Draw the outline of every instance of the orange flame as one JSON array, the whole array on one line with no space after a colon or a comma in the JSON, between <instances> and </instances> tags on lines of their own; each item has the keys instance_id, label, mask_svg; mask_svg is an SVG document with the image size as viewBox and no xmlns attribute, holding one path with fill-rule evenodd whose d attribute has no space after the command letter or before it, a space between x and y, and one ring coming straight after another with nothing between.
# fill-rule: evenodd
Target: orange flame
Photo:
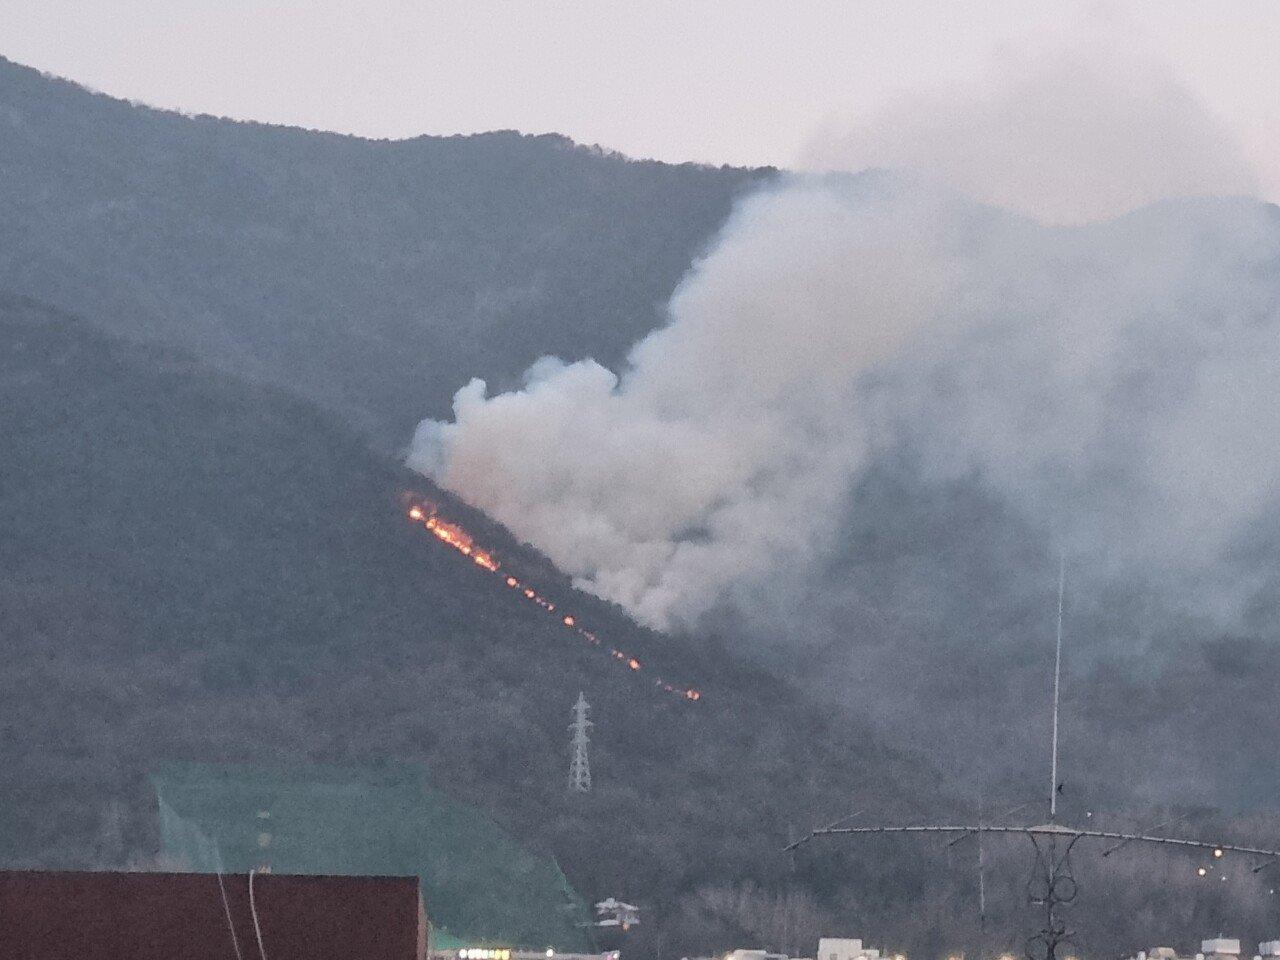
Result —
<instances>
[{"instance_id":1,"label":"orange flame","mask_svg":"<svg viewBox=\"0 0 1280 960\"><path fill-rule=\"evenodd\" d=\"M435 504L425 501L409 507L408 516L411 521L423 523L424 527L440 541L470 559L474 565L492 573L497 573L500 565L490 552L475 546L473 538L459 525L439 518ZM524 597L549 613L554 613L556 605L538 594L536 590L523 584L513 576L505 576L506 587L520 590ZM575 615L564 613L560 618L563 625L575 632L590 644L598 646L602 643L596 634L580 626ZM662 689L690 701L701 700L701 693L694 689L682 689L659 678L654 682ZM640 660L616 648L608 648L612 658L624 663L631 671L638 672L643 669Z\"/></svg>"}]
</instances>

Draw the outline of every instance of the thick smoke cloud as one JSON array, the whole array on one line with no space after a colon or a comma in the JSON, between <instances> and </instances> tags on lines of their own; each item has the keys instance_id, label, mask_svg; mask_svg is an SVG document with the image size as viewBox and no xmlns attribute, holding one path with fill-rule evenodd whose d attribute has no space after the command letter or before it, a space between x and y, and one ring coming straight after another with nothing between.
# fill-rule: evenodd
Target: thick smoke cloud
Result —
<instances>
[{"instance_id":1,"label":"thick smoke cloud","mask_svg":"<svg viewBox=\"0 0 1280 960\"><path fill-rule=\"evenodd\" d=\"M690 622L716 602L728 585L761 580L781 564L801 560L821 548L835 504L866 449L866 424L856 413L856 373L894 355L936 311L946 283L946 252L927 204L871 202L862 190L799 182L751 199L738 210L713 254L698 265L672 298L670 325L638 343L621 378L590 360L569 365L547 358L528 371L525 390L487 399L483 382L473 381L455 399L455 423L423 422L415 436L409 462L535 543L588 589L622 604L647 623L661 627Z\"/></svg>"},{"instance_id":2,"label":"thick smoke cloud","mask_svg":"<svg viewBox=\"0 0 1280 960\"><path fill-rule=\"evenodd\" d=\"M815 135L802 153L801 165L809 169L856 171L871 168L906 170L946 185L976 199L1055 223L1077 223L1107 218L1168 197L1252 194L1256 179L1227 128L1164 65L1128 51L1123 58L1098 45L1079 44L1069 48L1029 51L996 59L990 76L937 93L907 93L878 113L851 123L841 120Z\"/></svg>"},{"instance_id":3,"label":"thick smoke cloud","mask_svg":"<svg viewBox=\"0 0 1280 960\"><path fill-rule=\"evenodd\" d=\"M658 627L688 625L725 598L820 560L839 534L833 521L868 459L891 448L910 447L929 474L979 479L1056 532L1064 548L1124 562L1188 571L1210 563L1274 499L1280 468L1280 297L1280 222L1274 209L1242 200L1166 203L1111 222L1076 228L1048 227L890 178L800 177L744 201L710 254L696 265L671 301L669 324L636 345L620 377L590 361L568 364L546 358L528 372L524 390L490 398L477 380L457 394L454 423L423 422L414 440L409 463L504 522L592 590Z\"/></svg>"},{"instance_id":4,"label":"thick smoke cloud","mask_svg":"<svg viewBox=\"0 0 1280 960\"><path fill-rule=\"evenodd\" d=\"M542 549L581 584L661 628L689 626L713 608L789 610L827 554L847 554L849 493L876 458L910 455L925 479L980 483L1098 573L1129 572L1198 584L1275 498L1280 456L1270 438L1280 435L1280 228L1275 209L1241 199L1161 199L1247 192L1253 181L1226 131L1162 66L1081 46L1005 65L987 84L911 100L841 136L827 132L809 148L810 165L836 168L893 167L908 173L793 176L742 202L707 256L694 265L669 304L667 325L636 345L621 371L545 358L528 371L524 389L491 398L478 380L458 392L453 423L422 422L408 461ZM1243 593L1216 585L1199 595L1229 609Z\"/></svg>"},{"instance_id":5,"label":"thick smoke cloud","mask_svg":"<svg viewBox=\"0 0 1280 960\"><path fill-rule=\"evenodd\" d=\"M1138 561L1175 556L1184 564L1204 565L1217 556L1276 497L1280 454L1272 442L1280 426L1280 224L1276 208L1243 201L1194 201L1162 204L1110 223L1075 229L985 229L981 249L966 266L972 300L935 326L935 335L915 355L896 361L892 387L883 391L884 410L924 443L926 468L956 477L974 471L1033 515L1060 531L1066 550Z\"/></svg>"}]
</instances>

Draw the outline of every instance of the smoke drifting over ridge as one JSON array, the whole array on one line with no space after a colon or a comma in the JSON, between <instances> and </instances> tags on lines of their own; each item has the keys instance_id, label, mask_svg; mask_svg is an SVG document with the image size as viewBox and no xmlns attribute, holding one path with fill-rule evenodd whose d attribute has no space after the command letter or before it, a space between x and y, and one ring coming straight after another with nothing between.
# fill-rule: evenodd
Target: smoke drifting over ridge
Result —
<instances>
[{"instance_id":1,"label":"smoke drifting over ridge","mask_svg":"<svg viewBox=\"0 0 1280 960\"><path fill-rule=\"evenodd\" d=\"M860 473L878 454L909 448L930 477L981 481L1055 534L1059 547L1102 563L1200 575L1276 497L1280 471L1280 253L1280 218L1274 208L1243 199L1166 201L1117 219L1073 227L1045 225L898 175L794 175L742 202L707 255L695 265L671 299L668 324L637 344L618 375L589 359L571 364L545 357L527 372L524 389L490 398L478 379L457 393L453 423L423 421L413 440L408 463L495 517L542 550L584 588L619 603L652 627L687 627L724 601L749 603L754 588L815 570L842 534L837 522ZM1114 129L1130 109L1148 133L1181 124L1191 130L1175 194L1242 183L1229 149L1215 168L1216 127L1189 102L1161 90L1122 98L1101 126ZM1106 158L1120 191L1066 219L1087 220L1136 196L1126 186L1150 176L1143 199L1169 186L1156 172L1162 156L1117 152ZM1109 85L1094 75L1057 92L1083 116ZM1052 199L1059 206L1108 183L1106 168L1093 168ZM1026 109L1035 83L1006 98ZM945 167L943 140L921 139ZM997 153L1014 142L989 136Z\"/></svg>"},{"instance_id":2,"label":"smoke drifting over ridge","mask_svg":"<svg viewBox=\"0 0 1280 960\"><path fill-rule=\"evenodd\" d=\"M620 377L589 360L570 364L547 358L529 370L524 390L489 398L479 380L458 392L454 423L423 422L408 461L537 545L584 586L658 627L688 625L734 590L820 558L836 532L831 524L859 471L878 447L909 441L938 476L979 475L1033 515L1053 523L1070 549L1178 565L1207 563L1275 493L1280 456L1270 439L1280 434L1280 225L1274 209L1242 201L1171 204L1085 228L1050 228L891 180L836 178L795 179L743 202L714 250L693 270L672 299L669 324L636 345Z\"/></svg>"},{"instance_id":3,"label":"smoke drifting over ridge","mask_svg":"<svg viewBox=\"0 0 1280 960\"><path fill-rule=\"evenodd\" d=\"M670 306L672 323L635 346L621 378L590 360L568 365L548 358L529 370L524 391L486 399L482 382L474 381L457 394L454 424L423 422L414 439L409 463L509 525L592 591L622 604L647 623L661 627L690 622L713 605L731 584L761 580L782 563L803 561L820 548L832 509L866 448L866 424L855 415L855 374L893 356L935 310L943 287L936 265L945 259L926 210L910 211L911 202L866 205L864 191L800 183L750 199L736 214L716 249L679 288Z\"/></svg>"},{"instance_id":4,"label":"smoke drifting over ridge","mask_svg":"<svg viewBox=\"0 0 1280 960\"><path fill-rule=\"evenodd\" d=\"M988 76L943 91L906 93L877 113L851 122L836 121L817 133L802 151L801 164L806 169L857 171L870 168L900 169L947 186L973 198L1054 223L1084 223L1125 213L1152 202L1174 197L1255 193L1257 180L1228 128L1176 78L1167 65L1128 49L1122 58L1096 42L997 57Z\"/></svg>"}]
</instances>

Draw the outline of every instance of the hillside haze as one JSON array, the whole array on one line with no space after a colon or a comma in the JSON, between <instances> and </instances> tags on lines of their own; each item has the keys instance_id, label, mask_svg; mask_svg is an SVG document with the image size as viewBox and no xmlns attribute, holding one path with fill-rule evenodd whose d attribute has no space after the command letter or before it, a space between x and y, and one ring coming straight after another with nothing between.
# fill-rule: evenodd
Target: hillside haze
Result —
<instances>
[{"instance_id":1,"label":"hillside haze","mask_svg":"<svg viewBox=\"0 0 1280 960\"><path fill-rule=\"evenodd\" d=\"M522 136L513 132L389 142L156 111L100 95L0 58L0 289L17 290L131 337L179 345L229 371L284 387L333 409L380 445L398 450L422 415L444 415L454 391L474 375L506 385L544 352L617 361L636 338L661 322L664 304L692 258L724 219L735 196L772 172L631 161L554 136Z\"/></svg>"},{"instance_id":2,"label":"hillside haze","mask_svg":"<svg viewBox=\"0 0 1280 960\"><path fill-rule=\"evenodd\" d=\"M557 861L583 894L640 902L647 916L630 948L652 959L756 945L808 956L818 935L863 935L930 957L978 948L972 852L908 844L815 844L784 857L784 842L857 810L866 822L967 818L1023 803L1017 818L1043 816L1060 540L1051 517L995 466L1032 486L1083 458L1031 455L1042 429L1016 433L1026 411L1055 422L1080 381L1054 396L992 344L1015 342L1028 315L1053 329L1055 306L1093 289L1132 238L1157 240L1130 272L1162 280L1101 304L1155 322L1112 339L1133 346L1100 408L1116 423L1141 407L1150 423L1083 467L1077 502L1101 502L1167 418L1163 392L1145 394L1153 354L1197 359L1221 342L1222 302L1234 303L1235 354L1257 361L1243 380L1226 364L1188 373L1186 384L1269 389L1280 274L1280 215L1249 201L1179 202L1140 211L1091 233L1055 229L1040 267L1085 279L1066 296L1039 290L1037 269L995 273L978 316L1005 324L904 354L836 396L808 393L811 384L848 383L839 345L860 346L859 264L896 292L920 285L919 232L852 232L889 261L831 255L839 204L789 205L786 191L814 182L758 171L634 161L552 135L493 134L387 142L148 110L0 60L0 641L0 857L11 866L156 867L157 836L145 771L170 761L422 766L435 785ZM1202 579L1177 579L1163 565L1114 559L1132 544L1104 512L1096 551L1069 561L1060 810L1064 820L1266 842L1275 834L1274 641L1280 614L1280 503L1257 482L1257 503ZM489 382L467 402L501 412L511 389L586 370L610 412L629 351L674 318L719 249L734 251L744 219L760 259L725 273L703 353L648 351L655 371L684 373L649 389L658 430L595 429L638 468L596 454L579 405L497 419L498 450L528 469L497 477L509 530L474 508L478 483L443 490L399 462L419 420L449 421L451 398L474 376ZM712 524L668 509L697 485L714 510L747 493L735 516L750 531L791 533L796 552L741 575L744 552L731 543L704 613L663 634L585 591L520 537L573 551L593 541L556 516L580 476L601 484L587 500L628 514L646 534L662 526L696 558L712 538ZM1233 883L1198 884L1186 862L1146 851L1085 865L1078 926L1092 943L1144 948L1166 936L1170 915L1268 940L1276 901L1270 879L1231 863ZM670 697L568 636L560 626L405 518L413 497L431 498L515 573L656 670L705 692L698 704ZM1027 923L1022 851L990 849L985 952L1021 952ZM717 450L737 466L748 449L820 454L773 463L736 485L719 483L696 430L673 459L664 432L688 396L724 434ZM964 201L949 209L950 239L964 252L1040 249L1046 237L1018 218ZM581 690L593 704L592 794L567 793L569 708ZM970 432L1008 456L936 468L962 403ZM854 424L869 395L884 400L866 451L805 423ZM1234 497L1235 472L1206 456L1201 514ZM1255 405L1230 435L1267 460L1271 413ZM1198 283L1162 282L1169 247L1208 267ZM891 177L831 177L852 208ZM1183 517L1134 497L1135 514L1161 533ZM840 469L800 469L801 493L763 483L828 458ZM805 412L766 434L768 416L798 399ZM798 302L836 334L803 335ZM956 386L1031 385L1010 399ZM767 395L744 372L788 373ZM1205 339L1163 339L1191 316ZM775 201L791 212L780 222L749 215ZM1243 614L1218 615L1213 600L1243 597ZM1265 226L1256 236L1232 228L1242 213ZM1035 339L1033 356L1061 355Z\"/></svg>"},{"instance_id":3,"label":"hillside haze","mask_svg":"<svg viewBox=\"0 0 1280 960\"><path fill-rule=\"evenodd\" d=\"M707 644L677 643L637 627L615 609L576 591L544 561L482 517L367 449L358 436L308 405L271 389L238 383L173 350L124 343L27 299L0 298L0 446L9 453L0 464L0 635L4 643L1 855L8 864L62 867L144 864L157 848L155 812L143 779L147 770L171 760L341 764L419 763L447 794L488 811L523 841L553 854L588 896L627 892L678 923L681 899L706 885L777 884L790 870L779 851L790 832L858 796L904 815L941 800L931 769L886 747L870 728L834 722L784 683ZM404 517L407 492L435 498L514 574L533 583L608 640L673 676L697 680L705 700L692 704L660 691L601 653L567 638L563 628ZM593 792L584 797L567 792L569 709L581 690L594 705Z\"/></svg>"},{"instance_id":4,"label":"hillside haze","mask_svg":"<svg viewBox=\"0 0 1280 960\"><path fill-rule=\"evenodd\" d=\"M159 826L145 774L174 761L421 766L437 789L488 814L524 844L554 857L585 896L626 895L642 905L646 919L628 949L647 958L756 941L799 954L821 934L878 930L908 951L932 954L978 938L971 861L927 843L813 844L788 857L780 848L809 828L863 810L865 819L965 818L967 811L932 767L889 746L877 728L811 702L806 693L702 637L673 640L638 627L616 609L574 589L543 559L483 517L368 449L361 437L310 405L270 388L240 383L173 349L129 344L25 298L0 296L0 444L9 454L0 467L0 636L6 668L0 676L0 858L11 867L155 868ZM1082 929L1094 937L1142 942L1159 936L1170 910L1189 909L1199 924L1237 917L1255 937L1266 936L1270 904L1265 875L1242 885L1198 884L1187 865L1141 851L1134 858L1083 864ZM695 705L663 693L567 635L561 626L405 518L405 495L433 498L513 573L650 666L698 683L706 696ZM1021 847L989 849L987 944L1014 950L1026 925ZM567 791L569 707L581 690L593 704L592 793ZM1203 834L1251 836L1280 829L1272 816L1231 823L1185 806L1174 810L1184 829ZM1153 870L1167 877L1155 894L1141 880Z\"/></svg>"},{"instance_id":5,"label":"hillside haze","mask_svg":"<svg viewBox=\"0 0 1280 960\"><path fill-rule=\"evenodd\" d=\"M1280 460L1273 442L1280 408L1280 209L1243 198L1172 200L1114 219L1066 229L1038 223L894 173L787 178L746 198L674 294L667 325L638 342L618 370L565 357L532 366L520 391L462 390L451 419L420 424L408 462L536 545L581 583L655 627L701 633L714 623L729 644L755 653L857 717L873 716L978 792L1038 781L1046 757L1060 568L1065 575L1066 776L1075 813L1172 797L1241 808L1280 788L1263 736L1240 738L1238 730L1276 730L1265 721L1277 626Z\"/></svg>"}]
</instances>

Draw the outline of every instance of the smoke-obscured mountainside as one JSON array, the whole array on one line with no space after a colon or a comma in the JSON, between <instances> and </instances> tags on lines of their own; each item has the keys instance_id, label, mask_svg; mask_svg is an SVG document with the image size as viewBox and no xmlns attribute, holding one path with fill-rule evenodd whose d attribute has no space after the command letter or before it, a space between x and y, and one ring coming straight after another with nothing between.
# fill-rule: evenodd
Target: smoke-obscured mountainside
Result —
<instances>
[{"instance_id":1,"label":"smoke-obscured mountainside","mask_svg":"<svg viewBox=\"0 0 1280 960\"><path fill-rule=\"evenodd\" d=\"M545 551L580 584L660 628L699 631L721 621L725 637L807 675L838 702L865 691L860 706L975 786L1029 777L1044 757L1059 561L1067 568L1069 784L1079 802L1173 795L1238 806L1275 793L1280 777L1266 759L1268 737L1240 738L1239 730L1265 730L1280 587L1280 451L1280 210L1246 199L1172 201L1083 227L1049 227L898 176L787 177L745 199L675 292L665 326L637 342L621 367L541 359L517 391L490 390L478 379L457 395L453 420L421 423L409 462ZM1132 713L1148 692L1152 710Z\"/></svg>"},{"instance_id":2,"label":"smoke-obscured mountainside","mask_svg":"<svg viewBox=\"0 0 1280 960\"><path fill-rule=\"evenodd\" d=\"M832 708L891 724L894 734L974 780L1022 778L1040 758L1057 554L1070 553L1067 670L1082 678L1101 670L1106 684L1068 683L1069 777L1078 796L1170 795L1248 805L1280 788L1265 757L1269 641L1274 633L1275 525L1261 520L1273 463L1269 393L1275 277L1274 215L1244 202L1163 204L1096 229L1054 232L973 204L867 205L877 180L784 183L747 201L712 243L733 201L772 175L625 161L555 139L502 135L389 143L150 111L0 61L0 281L130 336L179 342L205 359L336 409L384 448L399 448L419 417L444 417L454 389L479 376L498 394L542 354L600 363L532 368L529 391L486 404L470 388L459 409L474 416L452 456L450 485L545 549L563 569L656 623L684 610L705 610L727 646L747 649L833 700ZM870 405L853 375L872 370L886 380ZM940 289L957 326L926 316ZM626 352L636 341L648 373L627 373ZM1224 750L1240 728L1258 733L1243 749ZM710 252L665 304L700 248ZM607 398L615 372L623 374L622 405ZM1213 576L1182 577L1184 561Z\"/></svg>"},{"instance_id":3,"label":"smoke-obscured mountainside","mask_svg":"<svg viewBox=\"0 0 1280 960\"><path fill-rule=\"evenodd\" d=\"M445 414L453 392L475 373L506 384L542 353L619 360L631 342L660 322L664 303L693 255L723 221L735 196L770 172L631 161L554 136L524 137L512 132L388 142L155 111L87 91L0 58L0 286L85 315L121 334L181 345L227 369L290 389L335 410L388 449L403 446L420 416Z\"/></svg>"},{"instance_id":4,"label":"smoke-obscured mountainside","mask_svg":"<svg viewBox=\"0 0 1280 960\"><path fill-rule=\"evenodd\" d=\"M590 893L665 899L667 911L700 886L792 883L780 849L790 831L862 801L904 816L942 799L930 769L885 747L871 728L824 716L786 684L704 643L677 643L635 626L614 608L572 590L553 569L490 522L366 449L359 439L300 401L226 379L177 352L122 343L26 300L0 299L0 520L0 637L3 641L0 854L6 863L51 866L122 864L154 853L155 815L139 776L159 760L315 761L354 765L400 760L424 763L442 790L491 811L521 838L555 854L573 881ZM401 496L409 487L436 498L514 573L533 582L606 638L673 676L697 680L706 699L692 704L663 693L598 652L567 639L565 630L405 519ZM594 705L593 790L587 797L567 792L569 708L581 689ZM822 896L836 904L850 883L868 897L866 869L849 868ZM816 868L794 879L804 889L822 889Z\"/></svg>"},{"instance_id":5,"label":"smoke-obscured mountainside","mask_svg":"<svg viewBox=\"0 0 1280 960\"><path fill-rule=\"evenodd\" d=\"M886 747L877 729L806 701L800 691L701 638L674 641L635 626L615 608L573 590L549 564L485 518L373 453L329 416L273 390L238 383L175 351L126 344L26 299L0 297L0 528L0 637L6 669L0 673L0 856L7 865L100 866L147 863L156 850L156 814L141 774L155 763L173 759L359 765L406 761L424 764L441 790L487 811L523 841L552 854L587 895L623 894L640 901L648 917L630 947L639 956L715 950L746 941L800 953L821 933L874 931L899 947L933 956L977 937L972 860L926 844L813 845L785 858L780 845L803 829L861 809L880 819L966 815L931 768ZM1099 942L1143 943L1158 937L1175 907L1206 928L1223 922L1255 939L1268 934L1269 880L1231 863L1233 885L1197 883L1186 858L1139 853L1082 867L1081 931ZM434 497L513 573L535 583L603 636L706 691L696 705L664 694L568 636L560 626L404 518L404 492ZM1015 949L1025 925L1021 848L988 849L988 948ZM568 707L581 689L594 704L592 794L566 791ZM1270 820L1222 824L1204 811L1176 810L1181 831L1247 837L1276 829ZM1129 825L1104 812L1098 823Z\"/></svg>"},{"instance_id":6,"label":"smoke-obscured mountainside","mask_svg":"<svg viewBox=\"0 0 1280 960\"><path fill-rule=\"evenodd\" d=\"M790 862L776 852L789 831L863 808L875 820L951 812L963 793L997 809L1048 792L1044 766L1059 559L1068 567L1061 807L1066 820L1231 835L1265 846L1278 829L1266 812L1224 825L1187 801L1268 808L1280 785L1273 755L1279 618L1280 217L1249 200L1173 201L1087 228L1053 228L888 177L813 177L632 162L558 138L500 134L391 143L164 113L97 95L0 60L0 286L16 294L0 302L0 580L3 858L19 865L120 864L155 852L140 771L156 759L425 763L448 791L486 806L517 835L553 853L584 892L641 900L650 954L757 944L806 954L816 933L880 933L909 949L947 949L974 933L972 870L932 848L808 848ZM1274 893L1257 874L1197 887L1185 864L1138 852L1093 865L1080 927L1099 944L1144 947L1165 935L1168 916L1265 940ZM707 692L696 706L660 694L586 649L404 518L402 496L412 487L442 502L510 567L572 603L616 643ZM596 706L596 792L574 805L565 794L568 706L581 688ZM992 939L1020 952L1021 863L991 851ZM458 497L369 450L400 450L424 417L410 461Z\"/></svg>"}]
</instances>

